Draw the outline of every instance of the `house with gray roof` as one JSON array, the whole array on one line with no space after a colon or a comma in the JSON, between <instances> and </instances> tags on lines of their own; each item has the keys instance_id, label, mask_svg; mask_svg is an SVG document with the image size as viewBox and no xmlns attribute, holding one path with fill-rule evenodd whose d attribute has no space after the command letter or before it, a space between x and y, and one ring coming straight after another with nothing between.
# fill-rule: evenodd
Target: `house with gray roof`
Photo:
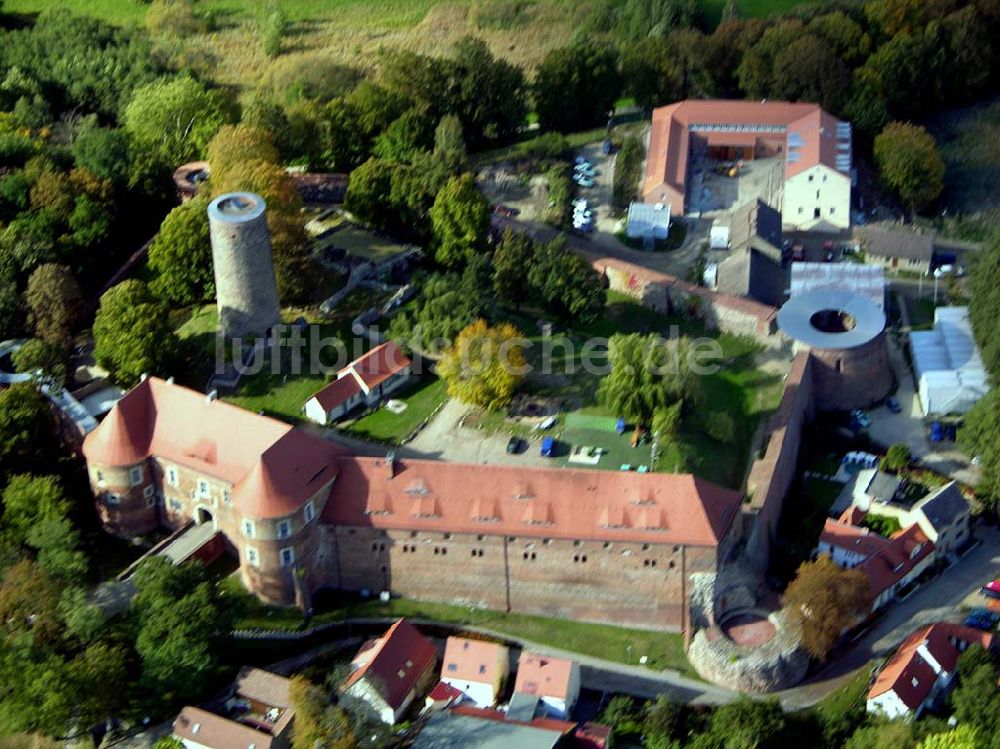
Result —
<instances>
[{"instance_id":1,"label":"house with gray roof","mask_svg":"<svg viewBox=\"0 0 1000 749\"><path fill-rule=\"evenodd\" d=\"M890 271L895 272L902 270L925 274L930 271L934 255L934 242L930 235L920 234L910 230L892 229L881 226L865 226L857 228L855 238L862 247L867 262L880 264Z\"/></svg>"},{"instance_id":2,"label":"house with gray roof","mask_svg":"<svg viewBox=\"0 0 1000 749\"><path fill-rule=\"evenodd\" d=\"M721 292L738 296L746 296L772 306L780 306L784 303L789 282L789 264L783 261L782 244L782 214L759 199L741 206L734 211L731 220L729 239L731 250L730 254L718 264L717 288Z\"/></svg>"}]
</instances>

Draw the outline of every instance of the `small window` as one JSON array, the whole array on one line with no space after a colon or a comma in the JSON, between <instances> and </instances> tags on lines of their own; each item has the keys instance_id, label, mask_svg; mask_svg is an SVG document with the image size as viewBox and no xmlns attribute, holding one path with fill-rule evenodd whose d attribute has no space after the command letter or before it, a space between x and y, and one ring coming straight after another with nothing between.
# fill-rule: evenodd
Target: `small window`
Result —
<instances>
[{"instance_id":1,"label":"small window","mask_svg":"<svg viewBox=\"0 0 1000 749\"><path fill-rule=\"evenodd\" d=\"M798 213L801 214L804 212L804 208L801 206L799 206L798 209Z\"/></svg>"},{"instance_id":2,"label":"small window","mask_svg":"<svg viewBox=\"0 0 1000 749\"><path fill-rule=\"evenodd\" d=\"M810 174L809 176L808 174L808 181L811 182L814 180L814 175Z\"/></svg>"},{"instance_id":3,"label":"small window","mask_svg":"<svg viewBox=\"0 0 1000 749\"><path fill-rule=\"evenodd\" d=\"M120 503L120 496L117 494L108 492L104 495L104 499L106 504L110 506L118 506Z\"/></svg>"},{"instance_id":4,"label":"small window","mask_svg":"<svg viewBox=\"0 0 1000 749\"><path fill-rule=\"evenodd\" d=\"M253 547L248 546L245 550L246 559L249 564L254 567L259 567L259 557L257 549Z\"/></svg>"},{"instance_id":5,"label":"small window","mask_svg":"<svg viewBox=\"0 0 1000 749\"><path fill-rule=\"evenodd\" d=\"M166 473L167 483L173 487L177 487L179 483L179 476L178 472L176 468L172 466L166 468Z\"/></svg>"},{"instance_id":6,"label":"small window","mask_svg":"<svg viewBox=\"0 0 1000 749\"><path fill-rule=\"evenodd\" d=\"M227 506L231 506L232 502L232 495L231 491L227 489L223 493L223 503Z\"/></svg>"},{"instance_id":7,"label":"small window","mask_svg":"<svg viewBox=\"0 0 1000 749\"><path fill-rule=\"evenodd\" d=\"M103 486L105 482L104 473L98 469L95 473L96 482L98 486Z\"/></svg>"},{"instance_id":8,"label":"small window","mask_svg":"<svg viewBox=\"0 0 1000 749\"><path fill-rule=\"evenodd\" d=\"M178 512L182 510L183 506L182 502L176 499L170 499L169 504L171 510Z\"/></svg>"},{"instance_id":9,"label":"small window","mask_svg":"<svg viewBox=\"0 0 1000 749\"><path fill-rule=\"evenodd\" d=\"M288 538L291 534L291 523L288 519L279 521L277 528L278 539L283 539Z\"/></svg>"},{"instance_id":10,"label":"small window","mask_svg":"<svg viewBox=\"0 0 1000 749\"><path fill-rule=\"evenodd\" d=\"M197 483L198 491L199 496L204 497L210 496L210 487L208 482L203 479L199 479Z\"/></svg>"},{"instance_id":11,"label":"small window","mask_svg":"<svg viewBox=\"0 0 1000 749\"><path fill-rule=\"evenodd\" d=\"M148 499L154 496L155 492L155 487L151 485L147 485L143 490L143 496Z\"/></svg>"},{"instance_id":12,"label":"small window","mask_svg":"<svg viewBox=\"0 0 1000 749\"><path fill-rule=\"evenodd\" d=\"M452 538L452 534L450 533L444 533L443 535L443 539L446 540L451 540Z\"/></svg>"},{"instance_id":13,"label":"small window","mask_svg":"<svg viewBox=\"0 0 1000 749\"><path fill-rule=\"evenodd\" d=\"M292 547L283 547L280 552L280 559L282 566L288 567L293 564L295 559L294 550Z\"/></svg>"},{"instance_id":14,"label":"small window","mask_svg":"<svg viewBox=\"0 0 1000 749\"><path fill-rule=\"evenodd\" d=\"M155 496L151 494L145 496L145 507L150 508L154 506L156 502Z\"/></svg>"},{"instance_id":15,"label":"small window","mask_svg":"<svg viewBox=\"0 0 1000 749\"><path fill-rule=\"evenodd\" d=\"M825 182L827 181L827 176L825 173L822 177L822 181Z\"/></svg>"},{"instance_id":16,"label":"small window","mask_svg":"<svg viewBox=\"0 0 1000 749\"><path fill-rule=\"evenodd\" d=\"M253 521L249 519L244 518L242 522L242 530L245 537L250 539L254 538L255 534L255 526Z\"/></svg>"},{"instance_id":17,"label":"small window","mask_svg":"<svg viewBox=\"0 0 1000 749\"><path fill-rule=\"evenodd\" d=\"M130 486L136 486L142 483L143 477L142 466L137 466L132 468L131 468L129 472Z\"/></svg>"},{"instance_id":18,"label":"small window","mask_svg":"<svg viewBox=\"0 0 1000 749\"><path fill-rule=\"evenodd\" d=\"M831 206L829 209L830 216L831 215L835 214L835 207Z\"/></svg>"},{"instance_id":19,"label":"small window","mask_svg":"<svg viewBox=\"0 0 1000 749\"><path fill-rule=\"evenodd\" d=\"M304 522L307 523L311 522L315 517L315 508L312 499L306 503L304 510Z\"/></svg>"}]
</instances>

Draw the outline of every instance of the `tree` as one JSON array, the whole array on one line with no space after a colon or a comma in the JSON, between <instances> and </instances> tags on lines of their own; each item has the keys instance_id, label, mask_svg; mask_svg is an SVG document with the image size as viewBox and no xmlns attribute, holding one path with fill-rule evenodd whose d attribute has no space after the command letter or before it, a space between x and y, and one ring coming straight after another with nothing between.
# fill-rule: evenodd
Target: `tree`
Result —
<instances>
[{"instance_id":1,"label":"tree","mask_svg":"<svg viewBox=\"0 0 1000 749\"><path fill-rule=\"evenodd\" d=\"M109 180L117 184L123 184L128 176L129 166L129 158L127 138L123 130L93 126L84 128L72 143L72 153L77 165L87 169L102 179Z\"/></svg>"},{"instance_id":2,"label":"tree","mask_svg":"<svg viewBox=\"0 0 1000 749\"><path fill-rule=\"evenodd\" d=\"M978 254L970 272L969 285L969 319L987 371L994 380L1000 375L1000 336L995 335L996 322L1000 317L1000 234Z\"/></svg>"},{"instance_id":3,"label":"tree","mask_svg":"<svg viewBox=\"0 0 1000 749\"><path fill-rule=\"evenodd\" d=\"M175 360L178 343L166 313L166 307L150 293L146 285L139 280L127 280L113 287L103 295L93 324L94 356L97 363L109 371L116 382L126 386L136 383L142 374L165 374Z\"/></svg>"},{"instance_id":4,"label":"tree","mask_svg":"<svg viewBox=\"0 0 1000 749\"><path fill-rule=\"evenodd\" d=\"M911 458L911 452L908 446L904 443L898 443L890 446L885 457L882 461L882 468L887 471L895 473L903 470L909 465Z\"/></svg>"},{"instance_id":5,"label":"tree","mask_svg":"<svg viewBox=\"0 0 1000 749\"><path fill-rule=\"evenodd\" d=\"M325 692L304 677L298 675L292 677L289 692L290 702L295 711L295 722L292 728L291 741L291 749L355 749L358 745L352 729L349 717L344 710L333 704Z\"/></svg>"},{"instance_id":6,"label":"tree","mask_svg":"<svg viewBox=\"0 0 1000 749\"><path fill-rule=\"evenodd\" d=\"M690 746L694 749L764 749L778 746L777 742L786 725L786 719L780 705L776 700L754 701L742 696L738 701L718 708L710 716L708 730L698 736Z\"/></svg>"},{"instance_id":7,"label":"tree","mask_svg":"<svg viewBox=\"0 0 1000 749\"><path fill-rule=\"evenodd\" d=\"M665 340L656 335L616 334L610 338L608 352L610 373L602 379L598 392L599 398L616 413L640 426L649 425L655 413L696 395L697 382L688 364L688 348L686 339Z\"/></svg>"},{"instance_id":8,"label":"tree","mask_svg":"<svg viewBox=\"0 0 1000 749\"><path fill-rule=\"evenodd\" d=\"M199 16L195 9L194 0L152 0L146 13L145 26L152 34L162 34L183 37L204 32L209 28L205 18Z\"/></svg>"},{"instance_id":9,"label":"tree","mask_svg":"<svg viewBox=\"0 0 1000 749\"><path fill-rule=\"evenodd\" d=\"M23 344L21 348L14 353L11 358L16 372L31 374L41 370L47 383L59 387L64 387L68 378L68 367L66 363L67 352L64 347L47 343L39 339L30 339Z\"/></svg>"},{"instance_id":10,"label":"tree","mask_svg":"<svg viewBox=\"0 0 1000 749\"><path fill-rule=\"evenodd\" d=\"M277 2L271 1L267 6L261 25L261 32L265 53L270 58L275 58L280 54L282 40L288 28L288 21L281 8Z\"/></svg>"},{"instance_id":11,"label":"tree","mask_svg":"<svg viewBox=\"0 0 1000 749\"><path fill-rule=\"evenodd\" d=\"M994 386L983 396L964 417L963 424L958 433L958 442L966 453L979 458L980 478L976 488L977 494L987 507L995 514L1000 510L1000 393Z\"/></svg>"},{"instance_id":12,"label":"tree","mask_svg":"<svg viewBox=\"0 0 1000 749\"><path fill-rule=\"evenodd\" d=\"M23 559L0 571L0 633L10 641L10 637L22 637L34 647L46 647L52 645L61 635L61 627L57 613L59 594L58 586L38 564L28 559Z\"/></svg>"},{"instance_id":13,"label":"tree","mask_svg":"<svg viewBox=\"0 0 1000 749\"><path fill-rule=\"evenodd\" d=\"M846 743L843 749L886 749L890 747L894 749L914 749L916 743L911 724L899 721L895 721L874 725L865 725L857 729Z\"/></svg>"},{"instance_id":14,"label":"tree","mask_svg":"<svg viewBox=\"0 0 1000 749\"><path fill-rule=\"evenodd\" d=\"M90 601L86 590L81 587L68 587L61 594L58 606L59 617L64 622L67 635L84 644L88 644L96 640L103 633L106 620L103 610L96 604Z\"/></svg>"},{"instance_id":15,"label":"tree","mask_svg":"<svg viewBox=\"0 0 1000 749\"><path fill-rule=\"evenodd\" d=\"M439 122L434 134L434 146L433 155L436 160L443 164L449 173L458 174L464 171L468 166L467 151L461 122L456 115L445 115Z\"/></svg>"},{"instance_id":16,"label":"tree","mask_svg":"<svg viewBox=\"0 0 1000 749\"><path fill-rule=\"evenodd\" d=\"M81 550L80 534L73 526L72 522L65 517L43 520L28 530L26 540L28 545L36 550L36 560L41 568L53 578L63 584L73 584L81 582L88 568L87 558Z\"/></svg>"},{"instance_id":17,"label":"tree","mask_svg":"<svg viewBox=\"0 0 1000 749\"><path fill-rule=\"evenodd\" d=\"M660 409L654 412L652 419L652 430L659 440L663 441L667 441L675 439L680 429L683 403L679 401L671 405Z\"/></svg>"},{"instance_id":18,"label":"tree","mask_svg":"<svg viewBox=\"0 0 1000 749\"><path fill-rule=\"evenodd\" d=\"M634 699L626 695L613 695L605 706L600 715L600 723L610 726L617 733L631 733L632 725L636 723L638 716Z\"/></svg>"},{"instance_id":19,"label":"tree","mask_svg":"<svg viewBox=\"0 0 1000 749\"><path fill-rule=\"evenodd\" d=\"M203 84L188 76L183 76L172 79L164 79L141 87L136 90L124 113L123 124L127 132L165 164L178 165L202 155L211 139L223 124L232 119L231 105L221 95L206 88Z\"/></svg>"},{"instance_id":20,"label":"tree","mask_svg":"<svg viewBox=\"0 0 1000 749\"><path fill-rule=\"evenodd\" d=\"M504 142L513 139L524 125L527 114L525 77L521 69L505 60L494 56L484 41L471 37L466 37L455 44L451 69L454 104L452 109L441 114L454 114L460 119L465 135L473 147L480 147L489 142Z\"/></svg>"},{"instance_id":21,"label":"tree","mask_svg":"<svg viewBox=\"0 0 1000 749\"><path fill-rule=\"evenodd\" d=\"M968 725L961 725L949 731L929 735L919 744L918 749L977 749L983 745L975 728Z\"/></svg>"},{"instance_id":22,"label":"tree","mask_svg":"<svg viewBox=\"0 0 1000 749\"><path fill-rule=\"evenodd\" d=\"M228 192L232 182L240 179L239 174L248 164L269 163L273 164L279 162L279 153L274 143L272 135L260 127L244 123L221 126L209 142L207 148L207 158L211 166L212 172L211 176L214 192ZM218 182L226 183L224 187L216 187Z\"/></svg>"},{"instance_id":23,"label":"tree","mask_svg":"<svg viewBox=\"0 0 1000 749\"><path fill-rule=\"evenodd\" d=\"M504 233L493 254L493 283L494 291L501 300L514 306L516 310L520 310L522 305L532 297L531 289L525 282L525 270L531 267L535 248L534 242L524 233L517 233L508 229Z\"/></svg>"},{"instance_id":24,"label":"tree","mask_svg":"<svg viewBox=\"0 0 1000 749\"><path fill-rule=\"evenodd\" d=\"M803 563L798 569L796 577L788 586L783 599L784 610L800 628L802 646L811 656L820 660L824 659L844 630L853 625L869 608L871 601L868 578L861 570L841 570L828 556L824 555L813 561Z\"/></svg>"},{"instance_id":25,"label":"tree","mask_svg":"<svg viewBox=\"0 0 1000 749\"><path fill-rule=\"evenodd\" d=\"M438 366L440 376L447 381L449 395L462 401L491 410L498 410L508 405L517 387L527 370L524 354L524 338L512 325L505 323L490 327L481 318L461 331L452 347L446 351Z\"/></svg>"},{"instance_id":26,"label":"tree","mask_svg":"<svg viewBox=\"0 0 1000 749\"><path fill-rule=\"evenodd\" d=\"M617 56L611 48L591 43L581 43L549 52L538 67L533 88L536 110L541 128L569 132L603 124L621 90Z\"/></svg>"},{"instance_id":27,"label":"tree","mask_svg":"<svg viewBox=\"0 0 1000 749\"><path fill-rule=\"evenodd\" d=\"M214 272L207 214L209 199L208 195L200 194L172 210L164 219L159 232L149 248L148 259L149 267L156 275L149 286L155 295L172 304L187 305L214 297Z\"/></svg>"},{"instance_id":28,"label":"tree","mask_svg":"<svg viewBox=\"0 0 1000 749\"><path fill-rule=\"evenodd\" d=\"M137 622L136 650L141 660L143 684L152 691L169 699L182 700L195 698L204 692L219 665L219 654L230 630L232 613L219 596L218 590L198 565L184 565L188 569L175 567L162 557L144 561L137 571L134 580L138 592L130 605Z\"/></svg>"},{"instance_id":29,"label":"tree","mask_svg":"<svg viewBox=\"0 0 1000 749\"><path fill-rule=\"evenodd\" d=\"M422 112L416 109L410 109L392 122L386 130L376 138L373 151L375 156L384 160L407 163L411 161L415 154L429 145L432 137L432 124Z\"/></svg>"},{"instance_id":30,"label":"tree","mask_svg":"<svg viewBox=\"0 0 1000 749\"><path fill-rule=\"evenodd\" d=\"M484 250L490 226L491 212L489 204L476 187L471 173L450 179L438 194L430 211L431 226L436 259L445 266L459 267Z\"/></svg>"},{"instance_id":31,"label":"tree","mask_svg":"<svg viewBox=\"0 0 1000 749\"><path fill-rule=\"evenodd\" d=\"M705 419L705 428L708 435L717 441L724 443L728 443L733 441L736 431L736 425L732 416L728 411L716 410L708 413Z\"/></svg>"},{"instance_id":32,"label":"tree","mask_svg":"<svg viewBox=\"0 0 1000 749\"><path fill-rule=\"evenodd\" d=\"M654 701L647 702L642 712L642 732L645 739L645 746L649 749L670 749L675 739L681 738L678 736L682 718L682 706L672 701L665 695L660 694Z\"/></svg>"},{"instance_id":33,"label":"tree","mask_svg":"<svg viewBox=\"0 0 1000 749\"><path fill-rule=\"evenodd\" d=\"M977 729L982 735L995 736L1000 726L1000 718L995 711L1000 707L1000 695L995 688L1000 672L990 658L984 658L981 647L978 652L974 652L966 658L964 653L958 662L961 670L958 686L951 695L950 702L959 723Z\"/></svg>"},{"instance_id":34,"label":"tree","mask_svg":"<svg viewBox=\"0 0 1000 749\"><path fill-rule=\"evenodd\" d=\"M38 337L48 343L64 347L70 342L72 332L79 322L83 309L83 299L81 290L69 268L63 265L49 263L37 267L29 278L25 294L25 303L28 310L29 321Z\"/></svg>"},{"instance_id":35,"label":"tree","mask_svg":"<svg viewBox=\"0 0 1000 749\"><path fill-rule=\"evenodd\" d=\"M367 224L380 228L386 227L388 219L386 207L392 202L390 197L393 173L392 165L380 159L372 158L354 170L348 183L344 206L348 211Z\"/></svg>"},{"instance_id":36,"label":"tree","mask_svg":"<svg viewBox=\"0 0 1000 749\"><path fill-rule=\"evenodd\" d=\"M25 466L37 462L37 455L44 455L53 441L53 418L45 399L31 383L18 383L0 391L0 480L12 470L25 470Z\"/></svg>"},{"instance_id":37,"label":"tree","mask_svg":"<svg viewBox=\"0 0 1000 749\"><path fill-rule=\"evenodd\" d=\"M604 307L605 297L600 276L588 262L575 253L567 250L564 237L558 237L547 243L534 245L534 254L528 268L527 280L533 299L549 313L563 321L591 322L595 319Z\"/></svg>"},{"instance_id":38,"label":"tree","mask_svg":"<svg viewBox=\"0 0 1000 749\"><path fill-rule=\"evenodd\" d=\"M70 506L57 477L20 474L11 477L3 491L2 498L3 511L2 524L4 530L22 543L27 541L29 532L37 525L66 518Z\"/></svg>"},{"instance_id":39,"label":"tree","mask_svg":"<svg viewBox=\"0 0 1000 749\"><path fill-rule=\"evenodd\" d=\"M939 197L943 189L944 164L933 138L924 127L900 122L891 122L875 139L874 154L881 178L899 197L914 216L918 210L926 207Z\"/></svg>"},{"instance_id":40,"label":"tree","mask_svg":"<svg viewBox=\"0 0 1000 749\"><path fill-rule=\"evenodd\" d=\"M475 321L485 311L484 290L478 287L476 278L468 269L461 276L451 273L440 273L427 276L418 283L420 290L411 310L403 311L391 319L389 334L391 338L407 348L417 347L428 353L440 353L450 346L460 331Z\"/></svg>"}]
</instances>

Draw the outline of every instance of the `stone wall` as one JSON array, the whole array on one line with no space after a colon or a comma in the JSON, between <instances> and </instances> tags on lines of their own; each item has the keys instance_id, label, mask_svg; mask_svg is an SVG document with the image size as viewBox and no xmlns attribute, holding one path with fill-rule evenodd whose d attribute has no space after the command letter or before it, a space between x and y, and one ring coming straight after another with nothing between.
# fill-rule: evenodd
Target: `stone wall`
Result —
<instances>
[{"instance_id":1,"label":"stone wall","mask_svg":"<svg viewBox=\"0 0 1000 749\"><path fill-rule=\"evenodd\" d=\"M793 361L778 408L769 420L765 446L761 457L757 458L751 466L747 483L748 502L743 507L744 535L746 541L745 554L750 565L762 571L767 567L770 549L783 508L786 496L795 476L803 426L811 418L813 406L813 360L808 350L798 353Z\"/></svg>"},{"instance_id":2,"label":"stone wall","mask_svg":"<svg viewBox=\"0 0 1000 749\"><path fill-rule=\"evenodd\" d=\"M669 275L650 270L631 263L578 250L606 280L610 289L633 296L641 303L658 311L703 320L707 328L754 338L765 346L777 348L785 344L785 340L778 330L776 320L776 309L747 298L716 292Z\"/></svg>"}]
</instances>

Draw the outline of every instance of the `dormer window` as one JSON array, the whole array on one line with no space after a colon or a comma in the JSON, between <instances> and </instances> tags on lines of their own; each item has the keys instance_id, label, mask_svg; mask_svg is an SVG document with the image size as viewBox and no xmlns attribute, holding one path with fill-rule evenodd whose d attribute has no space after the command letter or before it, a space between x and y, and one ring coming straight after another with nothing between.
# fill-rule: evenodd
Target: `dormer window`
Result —
<instances>
[{"instance_id":1,"label":"dormer window","mask_svg":"<svg viewBox=\"0 0 1000 749\"><path fill-rule=\"evenodd\" d=\"M307 523L311 522L315 517L315 509L313 501L309 500L306 504L303 512L304 522Z\"/></svg>"}]
</instances>

